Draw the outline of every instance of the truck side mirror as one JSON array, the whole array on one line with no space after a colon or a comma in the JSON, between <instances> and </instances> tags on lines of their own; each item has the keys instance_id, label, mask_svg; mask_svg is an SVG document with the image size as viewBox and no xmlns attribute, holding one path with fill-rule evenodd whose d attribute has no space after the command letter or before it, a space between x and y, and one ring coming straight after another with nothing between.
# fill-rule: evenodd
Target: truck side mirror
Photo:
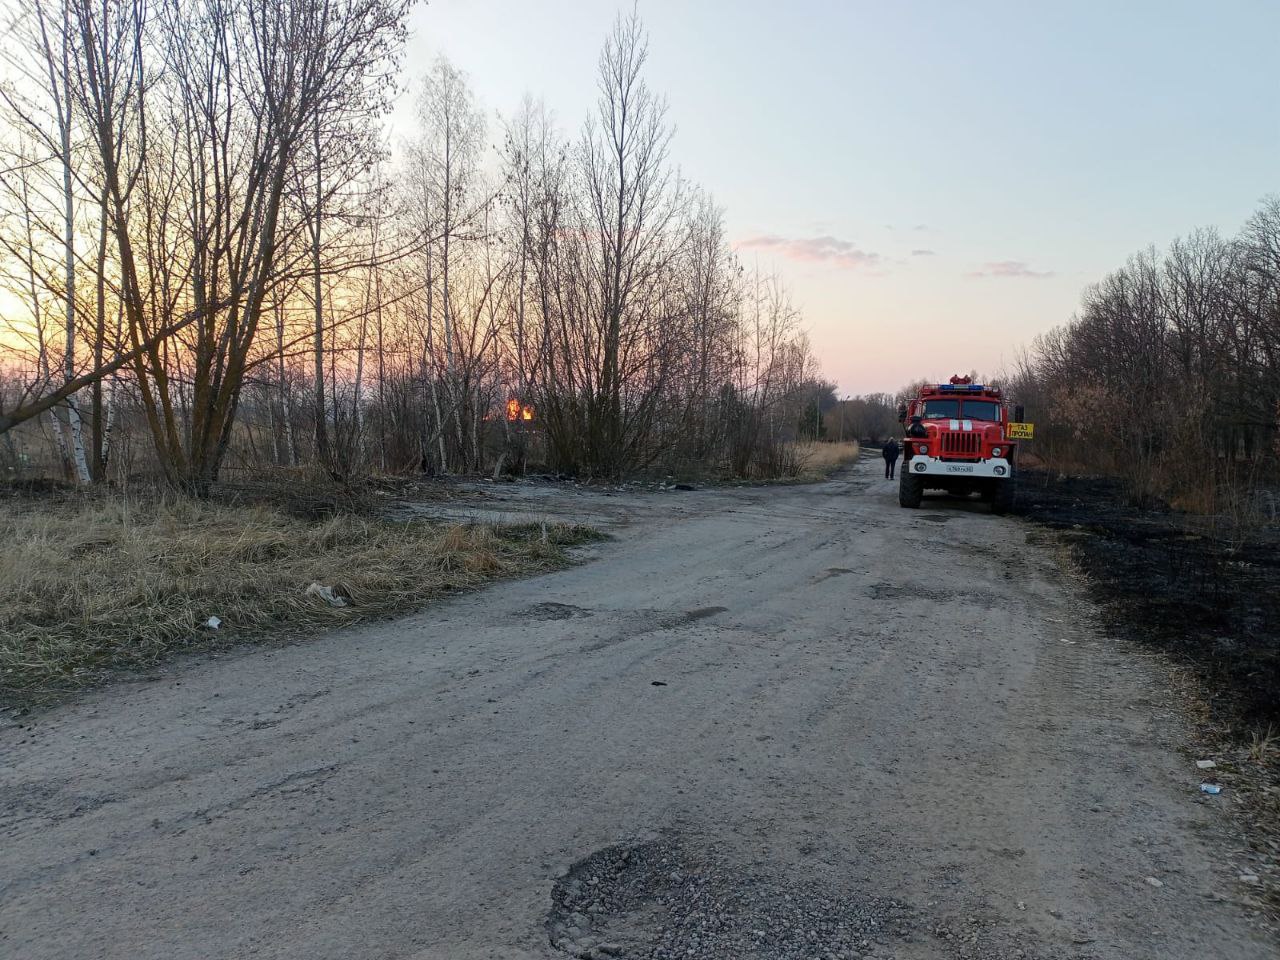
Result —
<instances>
[{"instance_id":1,"label":"truck side mirror","mask_svg":"<svg viewBox=\"0 0 1280 960\"><path fill-rule=\"evenodd\" d=\"M1014 406L1014 422L1023 422L1025 414L1024 406L1020 404Z\"/></svg>"},{"instance_id":2,"label":"truck side mirror","mask_svg":"<svg viewBox=\"0 0 1280 960\"><path fill-rule=\"evenodd\" d=\"M900 423L905 423L907 416L907 407L904 403L898 406L897 414L897 418Z\"/></svg>"}]
</instances>

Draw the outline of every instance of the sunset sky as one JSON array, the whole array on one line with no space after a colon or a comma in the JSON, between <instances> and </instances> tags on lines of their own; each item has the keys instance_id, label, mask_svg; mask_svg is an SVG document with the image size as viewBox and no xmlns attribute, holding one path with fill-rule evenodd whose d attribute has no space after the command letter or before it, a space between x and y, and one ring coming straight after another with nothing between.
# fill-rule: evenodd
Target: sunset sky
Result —
<instances>
[{"instance_id":1,"label":"sunset sky","mask_svg":"<svg viewBox=\"0 0 1280 960\"><path fill-rule=\"evenodd\" d=\"M685 175L706 187L726 211L730 234L745 259L782 273L790 285L824 369L845 394L896 389L906 381L974 368L993 374L1037 333L1070 318L1083 288L1135 251L1205 225L1233 233L1266 194L1280 191L1280 116L1276 62L1280 4L1270 0L1122 2L792 2L641 0L637 6L651 34L650 84L668 97L677 132L671 153ZM406 72L413 79L441 52L466 72L489 116L511 112L525 91L543 98L575 135L595 98L595 60L619 5L601 0L433 0L415 12Z\"/></svg>"}]
</instances>

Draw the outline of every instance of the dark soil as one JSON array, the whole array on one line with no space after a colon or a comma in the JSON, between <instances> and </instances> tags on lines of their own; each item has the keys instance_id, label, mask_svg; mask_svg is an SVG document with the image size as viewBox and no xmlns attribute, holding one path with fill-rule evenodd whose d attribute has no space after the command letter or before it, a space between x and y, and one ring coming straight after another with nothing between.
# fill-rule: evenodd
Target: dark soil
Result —
<instances>
[{"instance_id":1,"label":"dark soil","mask_svg":"<svg viewBox=\"0 0 1280 960\"><path fill-rule=\"evenodd\" d=\"M1139 508L1129 503L1118 481L1096 477L1054 477L1044 473L1026 472L1020 482L1016 511L1033 521L1064 533L1074 558L1088 578L1089 591L1102 608L1107 627L1116 634L1160 648L1194 670L1203 679L1213 722L1236 730L1239 736L1280 723L1280 530L1258 527L1242 540L1227 524L1175 512L1160 504Z\"/></svg>"}]
</instances>

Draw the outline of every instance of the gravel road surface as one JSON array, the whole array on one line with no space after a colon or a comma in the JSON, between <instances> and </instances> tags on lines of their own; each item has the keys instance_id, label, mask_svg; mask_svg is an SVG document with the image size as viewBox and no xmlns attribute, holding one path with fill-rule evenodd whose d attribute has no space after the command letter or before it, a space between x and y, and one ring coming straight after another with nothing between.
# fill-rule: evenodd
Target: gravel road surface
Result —
<instances>
[{"instance_id":1,"label":"gravel road surface","mask_svg":"<svg viewBox=\"0 0 1280 960\"><path fill-rule=\"evenodd\" d=\"M929 499L919 511L900 510L875 461L816 486L634 494L503 487L497 509L519 515L596 517L616 535L579 567L465 596L404 620L347 630L292 646L175 663L147 680L117 683L43 715L17 718L0 732L0 957L45 958L593 958L1274 958L1240 902L1247 895L1224 855L1222 798L1204 797L1164 666L1150 654L1104 638L1045 535L975 504Z\"/></svg>"}]
</instances>

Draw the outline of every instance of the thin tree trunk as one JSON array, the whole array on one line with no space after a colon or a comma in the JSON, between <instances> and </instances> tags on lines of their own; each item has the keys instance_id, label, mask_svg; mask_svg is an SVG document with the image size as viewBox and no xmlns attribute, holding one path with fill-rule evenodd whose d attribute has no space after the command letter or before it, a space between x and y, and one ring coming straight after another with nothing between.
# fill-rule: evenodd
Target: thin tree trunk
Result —
<instances>
[{"instance_id":1,"label":"thin tree trunk","mask_svg":"<svg viewBox=\"0 0 1280 960\"><path fill-rule=\"evenodd\" d=\"M282 466L292 466L296 463L297 455L295 440L293 432L290 393L288 389L284 353L285 349L283 304L278 301L273 304L277 342L277 379L278 399L280 403L282 427L284 435L283 456L279 461Z\"/></svg>"},{"instance_id":2,"label":"thin tree trunk","mask_svg":"<svg viewBox=\"0 0 1280 960\"><path fill-rule=\"evenodd\" d=\"M70 437L70 449L76 480L81 484L88 484L91 479L85 452L83 427L75 394L71 394L66 400L67 414ZM74 307L69 302L68 309L66 348L64 355L64 372L65 382L70 383L75 377L74 354ZM67 271L72 274L73 267Z\"/></svg>"},{"instance_id":3,"label":"thin tree trunk","mask_svg":"<svg viewBox=\"0 0 1280 960\"><path fill-rule=\"evenodd\" d=\"M62 91L65 101L58 109L58 120L60 131L63 174L65 281L65 329L64 376L66 384L75 379L75 281L74 200L70 151L71 124L69 30L68 11L64 5L64 25L62 33ZM85 454L82 424L75 394L70 394L66 400L71 449L76 478L81 485L90 483L90 474Z\"/></svg>"},{"instance_id":4,"label":"thin tree trunk","mask_svg":"<svg viewBox=\"0 0 1280 960\"><path fill-rule=\"evenodd\" d=\"M49 361L49 349L45 334L45 323L40 301L34 262L33 258L27 262L28 295L30 299L33 320L37 341L37 363L39 375L46 384L52 384L52 373ZM48 417L54 440L55 449L62 467L64 478L71 478L71 457L62 423L57 414L57 406L48 409ZM24 214L25 241L28 250L34 250L34 234L27 176L24 171L21 178L22 207Z\"/></svg>"},{"instance_id":5,"label":"thin tree trunk","mask_svg":"<svg viewBox=\"0 0 1280 960\"><path fill-rule=\"evenodd\" d=\"M480 469L481 463L479 441L480 418L479 391L478 387L472 391L471 442L472 465L474 469Z\"/></svg>"},{"instance_id":6,"label":"thin tree trunk","mask_svg":"<svg viewBox=\"0 0 1280 960\"><path fill-rule=\"evenodd\" d=\"M327 406L325 394L323 307L321 280L321 261L322 185L320 123L317 115L314 128L314 144L316 165L314 227L312 239L314 322L314 410L317 459L322 466L328 467L333 463L327 426Z\"/></svg>"},{"instance_id":7,"label":"thin tree trunk","mask_svg":"<svg viewBox=\"0 0 1280 960\"><path fill-rule=\"evenodd\" d=\"M376 312L375 316L377 347L378 402L379 456L380 469L385 472L387 468L387 441L386 426L387 412L385 394L385 382L384 326L381 297L381 271L375 273L375 284Z\"/></svg>"},{"instance_id":8,"label":"thin tree trunk","mask_svg":"<svg viewBox=\"0 0 1280 960\"><path fill-rule=\"evenodd\" d=\"M118 414L118 394L120 381L118 372L113 370L105 399L104 423L101 450L101 467L102 479L106 479L109 470L113 436ZM119 359L119 346L123 322L123 304L119 303L117 309L117 315L113 340L116 345L113 360Z\"/></svg>"},{"instance_id":9,"label":"thin tree trunk","mask_svg":"<svg viewBox=\"0 0 1280 960\"><path fill-rule=\"evenodd\" d=\"M426 248L427 280L427 330L426 347L427 375L431 400L436 424L436 437L441 473L449 474L449 465L444 438L445 423L442 414L437 384L438 374L434 361L433 337L433 276L432 245L429 241Z\"/></svg>"},{"instance_id":10,"label":"thin tree trunk","mask_svg":"<svg viewBox=\"0 0 1280 960\"><path fill-rule=\"evenodd\" d=\"M443 227L442 274L442 314L445 336L446 365L444 383L447 404L450 409L454 425L454 436L455 448L464 461L463 468L465 472L465 447L460 412L463 399L459 395L455 372L454 338L453 319L450 292L450 250L452 235L453 187L452 128L447 120L445 126L444 214Z\"/></svg>"},{"instance_id":11,"label":"thin tree trunk","mask_svg":"<svg viewBox=\"0 0 1280 960\"><path fill-rule=\"evenodd\" d=\"M352 464L356 463L363 427L363 416L362 409L364 364L367 329L367 311L361 316L357 348L357 359L353 389L352 430Z\"/></svg>"},{"instance_id":12,"label":"thin tree trunk","mask_svg":"<svg viewBox=\"0 0 1280 960\"><path fill-rule=\"evenodd\" d=\"M107 197L104 191L100 205L100 223L96 270L95 330L94 339L94 369L101 369L104 361L106 333L106 282L105 277L107 230ZM106 459L106 420L108 415L104 409L105 399L102 379L96 379L92 388L91 432L91 473L94 480L100 482L105 479Z\"/></svg>"}]
</instances>

